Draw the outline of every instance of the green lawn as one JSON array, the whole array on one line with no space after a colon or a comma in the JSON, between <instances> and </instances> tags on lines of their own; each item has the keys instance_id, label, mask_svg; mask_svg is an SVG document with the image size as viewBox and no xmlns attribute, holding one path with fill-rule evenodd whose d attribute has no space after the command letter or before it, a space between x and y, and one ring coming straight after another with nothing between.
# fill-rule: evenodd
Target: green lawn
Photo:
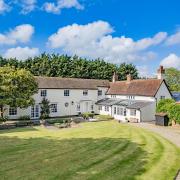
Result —
<instances>
[{"instance_id":1,"label":"green lawn","mask_svg":"<svg viewBox=\"0 0 180 180\"><path fill-rule=\"evenodd\" d=\"M30 179L34 180L39 179L45 180L48 179L66 179L75 180L90 179L94 180L103 179L110 179L114 180L125 179L166 180L172 180L180 166L180 151L177 147L158 135L149 132L142 129L131 126L127 124L120 124L113 121L108 122L84 123L79 125L82 127L55 131L45 129L41 127L31 128L23 128L7 131L0 131L0 179L21 180Z\"/></svg>"}]
</instances>

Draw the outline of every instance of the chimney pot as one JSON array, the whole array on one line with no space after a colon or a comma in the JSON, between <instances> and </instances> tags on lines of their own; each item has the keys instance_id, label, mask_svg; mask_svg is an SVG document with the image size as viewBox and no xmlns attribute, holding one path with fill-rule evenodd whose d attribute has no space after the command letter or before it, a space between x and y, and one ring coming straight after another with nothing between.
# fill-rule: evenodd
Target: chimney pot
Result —
<instances>
[{"instance_id":1,"label":"chimney pot","mask_svg":"<svg viewBox=\"0 0 180 180\"><path fill-rule=\"evenodd\" d=\"M118 76L115 71L112 78L112 82L114 82L118 81Z\"/></svg>"},{"instance_id":2,"label":"chimney pot","mask_svg":"<svg viewBox=\"0 0 180 180\"><path fill-rule=\"evenodd\" d=\"M157 79L164 79L165 71L164 67L161 65L157 71Z\"/></svg>"},{"instance_id":3,"label":"chimney pot","mask_svg":"<svg viewBox=\"0 0 180 180\"><path fill-rule=\"evenodd\" d=\"M127 82L129 82L134 79L132 78L131 74L128 74L127 77Z\"/></svg>"}]
</instances>

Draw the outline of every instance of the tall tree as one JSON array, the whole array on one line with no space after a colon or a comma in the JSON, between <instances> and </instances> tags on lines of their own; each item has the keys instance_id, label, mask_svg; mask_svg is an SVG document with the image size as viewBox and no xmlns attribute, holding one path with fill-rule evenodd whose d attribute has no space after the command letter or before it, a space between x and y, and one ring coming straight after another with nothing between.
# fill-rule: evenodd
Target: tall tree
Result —
<instances>
[{"instance_id":1,"label":"tall tree","mask_svg":"<svg viewBox=\"0 0 180 180\"><path fill-rule=\"evenodd\" d=\"M137 79L138 77L138 72L135 66L136 65L123 63L119 66L118 70L119 80L126 80L128 74L132 74L131 75L133 79Z\"/></svg>"},{"instance_id":2,"label":"tall tree","mask_svg":"<svg viewBox=\"0 0 180 180\"><path fill-rule=\"evenodd\" d=\"M176 91L180 92L180 70L173 68L167 68L165 71L165 77L166 81L169 86L171 91Z\"/></svg>"},{"instance_id":3,"label":"tall tree","mask_svg":"<svg viewBox=\"0 0 180 180\"><path fill-rule=\"evenodd\" d=\"M33 105L34 101L33 97L31 96L37 92L37 84L35 81L34 77L30 72L23 69L18 69L11 67L0 67L0 107L1 117L3 117L4 111L5 106L8 105L12 107L16 107L25 108L31 105Z\"/></svg>"}]
</instances>

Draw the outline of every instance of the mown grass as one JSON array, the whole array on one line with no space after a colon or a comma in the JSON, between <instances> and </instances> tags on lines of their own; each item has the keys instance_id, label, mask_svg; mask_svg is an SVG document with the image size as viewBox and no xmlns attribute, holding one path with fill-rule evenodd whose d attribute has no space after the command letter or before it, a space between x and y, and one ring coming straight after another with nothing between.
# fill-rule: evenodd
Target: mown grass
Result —
<instances>
[{"instance_id":1,"label":"mown grass","mask_svg":"<svg viewBox=\"0 0 180 180\"><path fill-rule=\"evenodd\" d=\"M126 124L120 124L113 121L109 121L107 122L83 123L80 128L67 129L56 131L48 130L41 127L18 129L0 132L0 179L24 179L63 179L78 180L88 179L92 180L105 179L123 179L127 180L129 179L162 180L173 179L180 165L180 152L177 147L158 135L152 133Z\"/></svg>"}]
</instances>

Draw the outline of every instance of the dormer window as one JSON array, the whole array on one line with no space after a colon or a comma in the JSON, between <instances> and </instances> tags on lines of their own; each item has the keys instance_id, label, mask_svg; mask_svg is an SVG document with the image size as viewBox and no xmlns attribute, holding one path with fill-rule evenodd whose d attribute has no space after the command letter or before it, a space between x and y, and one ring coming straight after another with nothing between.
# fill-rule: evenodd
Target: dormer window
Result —
<instances>
[{"instance_id":1,"label":"dormer window","mask_svg":"<svg viewBox=\"0 0 180 180\"><path fill-rule=\"evenodd\" d=\"M46 97L47 95L47 90L41 90L41 97Z\"/></svg>"},{"instance_id":2,"label":"dormer window","mask_svg":"<svg viewBox=\"0 0 180 180\"><path fill-rule=\"evenodd\" d=\"M98 90L98 96L102 96L102 90Z\"/></svg>"},{"instance_id":3,"label":"dormer window","mask_svg":"<svg viewBox=\"0 0 180 180\"><path fill-rule=\"evenodd\" d=\"M88 90L83 90L83 96L87 96L88 94Z\"/></svg>"},{"instance_id":4,"label":"dormer window","mask_svg":"<svg viewBox=\"0 0 180 180\"><path fill-rule=\"evenodd\" d=\"M70 91L68 90L64 90L64 96L69 96L70 95Z\"/></svg>"}]
</instances>

